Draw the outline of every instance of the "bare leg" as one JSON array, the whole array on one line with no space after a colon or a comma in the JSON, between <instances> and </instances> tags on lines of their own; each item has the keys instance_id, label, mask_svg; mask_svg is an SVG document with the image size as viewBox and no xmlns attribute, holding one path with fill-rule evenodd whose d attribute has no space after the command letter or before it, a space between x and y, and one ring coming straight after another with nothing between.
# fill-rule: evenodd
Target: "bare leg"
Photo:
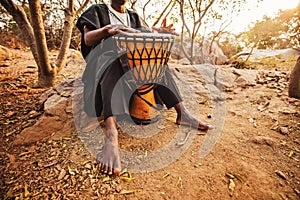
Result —
<instances>
[{"instance_id":1,"label":"bare leg","mask_svg":"<svg viewBox=\"0 0 300 200\"><path fill-rule=\"evenodd\" d=\"M105 135L103 149L101 161L99 166L100 170L101 173L110 175L115 174L119 174L121 170L121 166L119 150L118 139L118 132L117 130L115 118L111 116L112 117L108 117L105 121Z\"/></svg>"},{"instance_id":2,"label":"bare leg","mask_svg":"<svg viewBox=\"0 0 300 200\"><path fill-rule=\"evenodd\" d=\"M179 103L174 106L174 107L177 113L177 115L176 124L183 125L185 125L190 126L199 130L206 131L209 129L213 129L213 126L208 124L205 124L201 122L196 119L191 115L188 112L182 103Z\"/></svg>"}]
</instances>

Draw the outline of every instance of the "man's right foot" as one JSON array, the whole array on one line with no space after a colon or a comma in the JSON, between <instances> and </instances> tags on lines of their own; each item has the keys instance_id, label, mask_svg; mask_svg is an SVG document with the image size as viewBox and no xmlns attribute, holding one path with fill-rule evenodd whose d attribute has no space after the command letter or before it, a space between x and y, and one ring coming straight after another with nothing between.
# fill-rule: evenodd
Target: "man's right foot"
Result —
<instances>
[{"instance_id":1,"label":"man's right foot","mask_svg":"<svg viewBox=\"0 0 300 200\"><path fill-rule=\"evenodd\" d=\"M119 174L121 170L121 166L120 155L118 145L118 134L117 130L107 130L105 136L103 148L101 161L99 165L99 169L101 173L109 175L115 174L117 175Z\"/></svg>"}]
</instances>

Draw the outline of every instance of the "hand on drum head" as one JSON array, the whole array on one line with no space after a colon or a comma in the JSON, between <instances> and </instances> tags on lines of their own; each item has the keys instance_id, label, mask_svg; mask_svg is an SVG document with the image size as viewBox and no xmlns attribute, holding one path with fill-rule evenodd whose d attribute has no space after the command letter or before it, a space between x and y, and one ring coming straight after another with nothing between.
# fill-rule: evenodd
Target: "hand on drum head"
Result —
<instances>
[{"instance_id":1,"label":"hand on drum head","mask_svg":"<svg viewBox=\"0 0 300 200\"><path fill-rule=\"evenodd\" d=\"M108 25L107 28L108 28L107 30L110 36L111 35L121 34L126 35L128 33L140 33L140 31L123 25Z\"/></svg>"},{"instance_id":2,"label":"hand on drum head","mask_svg":"<svg viewBox=\"0 0 300 200\"><path fill-rule=\"evenodd\" d=\"M162 23L161 26L162 27L156 28L157 27L152 27L153 30L155 30L160 33L167 33L175 35L180 35L174 30L176 29L172 27L175 25L171 24L167 26L166 23L166 18L165 18Z\"/></svg>"}]
</instances>

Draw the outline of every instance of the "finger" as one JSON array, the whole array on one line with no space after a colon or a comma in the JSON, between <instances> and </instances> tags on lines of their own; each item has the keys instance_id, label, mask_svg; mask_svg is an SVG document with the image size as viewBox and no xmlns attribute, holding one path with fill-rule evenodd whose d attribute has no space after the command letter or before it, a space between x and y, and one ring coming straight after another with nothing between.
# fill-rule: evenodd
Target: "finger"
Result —
<instances>
[{"instance_id":1,"label":"finger","mask_svg":"<svg viewBox=\"0 0 300 200\"><path fill-rule=\"evenodd\" d=\"M166 27L166 18L164 18L162 23L162 27Z\"/></svg>"},{"instance_id":2,"label":"finger","mask_svg":"<svg viewBox=\"0 0 300 200\"><path fill-rule=\"evenodd\" d=\"M166 27L166 28L170 29L175 25L171 24Z\"/></svg>"}]
</instances>

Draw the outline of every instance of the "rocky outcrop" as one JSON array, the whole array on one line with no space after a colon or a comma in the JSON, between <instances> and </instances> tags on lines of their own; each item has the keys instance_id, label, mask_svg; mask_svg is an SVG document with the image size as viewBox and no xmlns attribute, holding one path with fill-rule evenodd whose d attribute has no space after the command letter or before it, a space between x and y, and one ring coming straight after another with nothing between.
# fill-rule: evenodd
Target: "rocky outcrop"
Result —
<instances>
[{"instance_id":1,"label":"rocky outcrop","mask_svg":"<svg viewBox=\"0 0 300 200\"><path fill-rule=\"evenodd\" d=\"M198 43L194 43L194 64L204 64L208 63L211 64L222 65L226 63L228 59L224 54L221 48L215 43L213 43L211 49L210 46L211 46L210 42L206 41L204 41L202 45L202 46ZM189 65L190 63L183 52L182 48L180 43L175 43L173 46L171 54L171 62L185 65ZM189 55L190 55L191 49L191 42L183 42L183 47L185 52Z\"/></svg>"},{"instance_id":2,"label":"rocky outcrop","mask_svg":"<svg viewBox=\"0 0 300 200\"><path fill-rule=\"evenodd\" d=\"M265 71L236 69L231 67L223 67L208 64L204 65L170 65L173 76L187 107L196 103L200 99L226 101L225 93L239 87L244 88L253 86L263 84L270 88L280 91L287 87L288 79L289 74L275 71ZM97 118L88 117L83 110L83 85L80 78L67 80L49 90L41 95L40 101L43 106L43 112L36 124L23 130L15 139L14 145L21 145L28 144L49 139L56 139L70 136L73 132L82 133L88 133L96 129L99 125Z\"/></svg>"},{"instance_id":3,"label":"rocky outcrop","mask_svg":"<svg viewBox=\"0 0 300 200\"><path fill-rule=\"evenodd\" d=\"M291 48L287 48L289 49L272 50L260 49L254 49L253 48L252 53L250 48L249 50L244 50L233 57L239 58L243 60L246 60L248 57L250 53L251 53L250 57L249 58L250 61L259 61L263 59L272 58L282 62L287 60L293 57L297 57L300 56L300 50Z\"/></svg>"}]
</instances>

